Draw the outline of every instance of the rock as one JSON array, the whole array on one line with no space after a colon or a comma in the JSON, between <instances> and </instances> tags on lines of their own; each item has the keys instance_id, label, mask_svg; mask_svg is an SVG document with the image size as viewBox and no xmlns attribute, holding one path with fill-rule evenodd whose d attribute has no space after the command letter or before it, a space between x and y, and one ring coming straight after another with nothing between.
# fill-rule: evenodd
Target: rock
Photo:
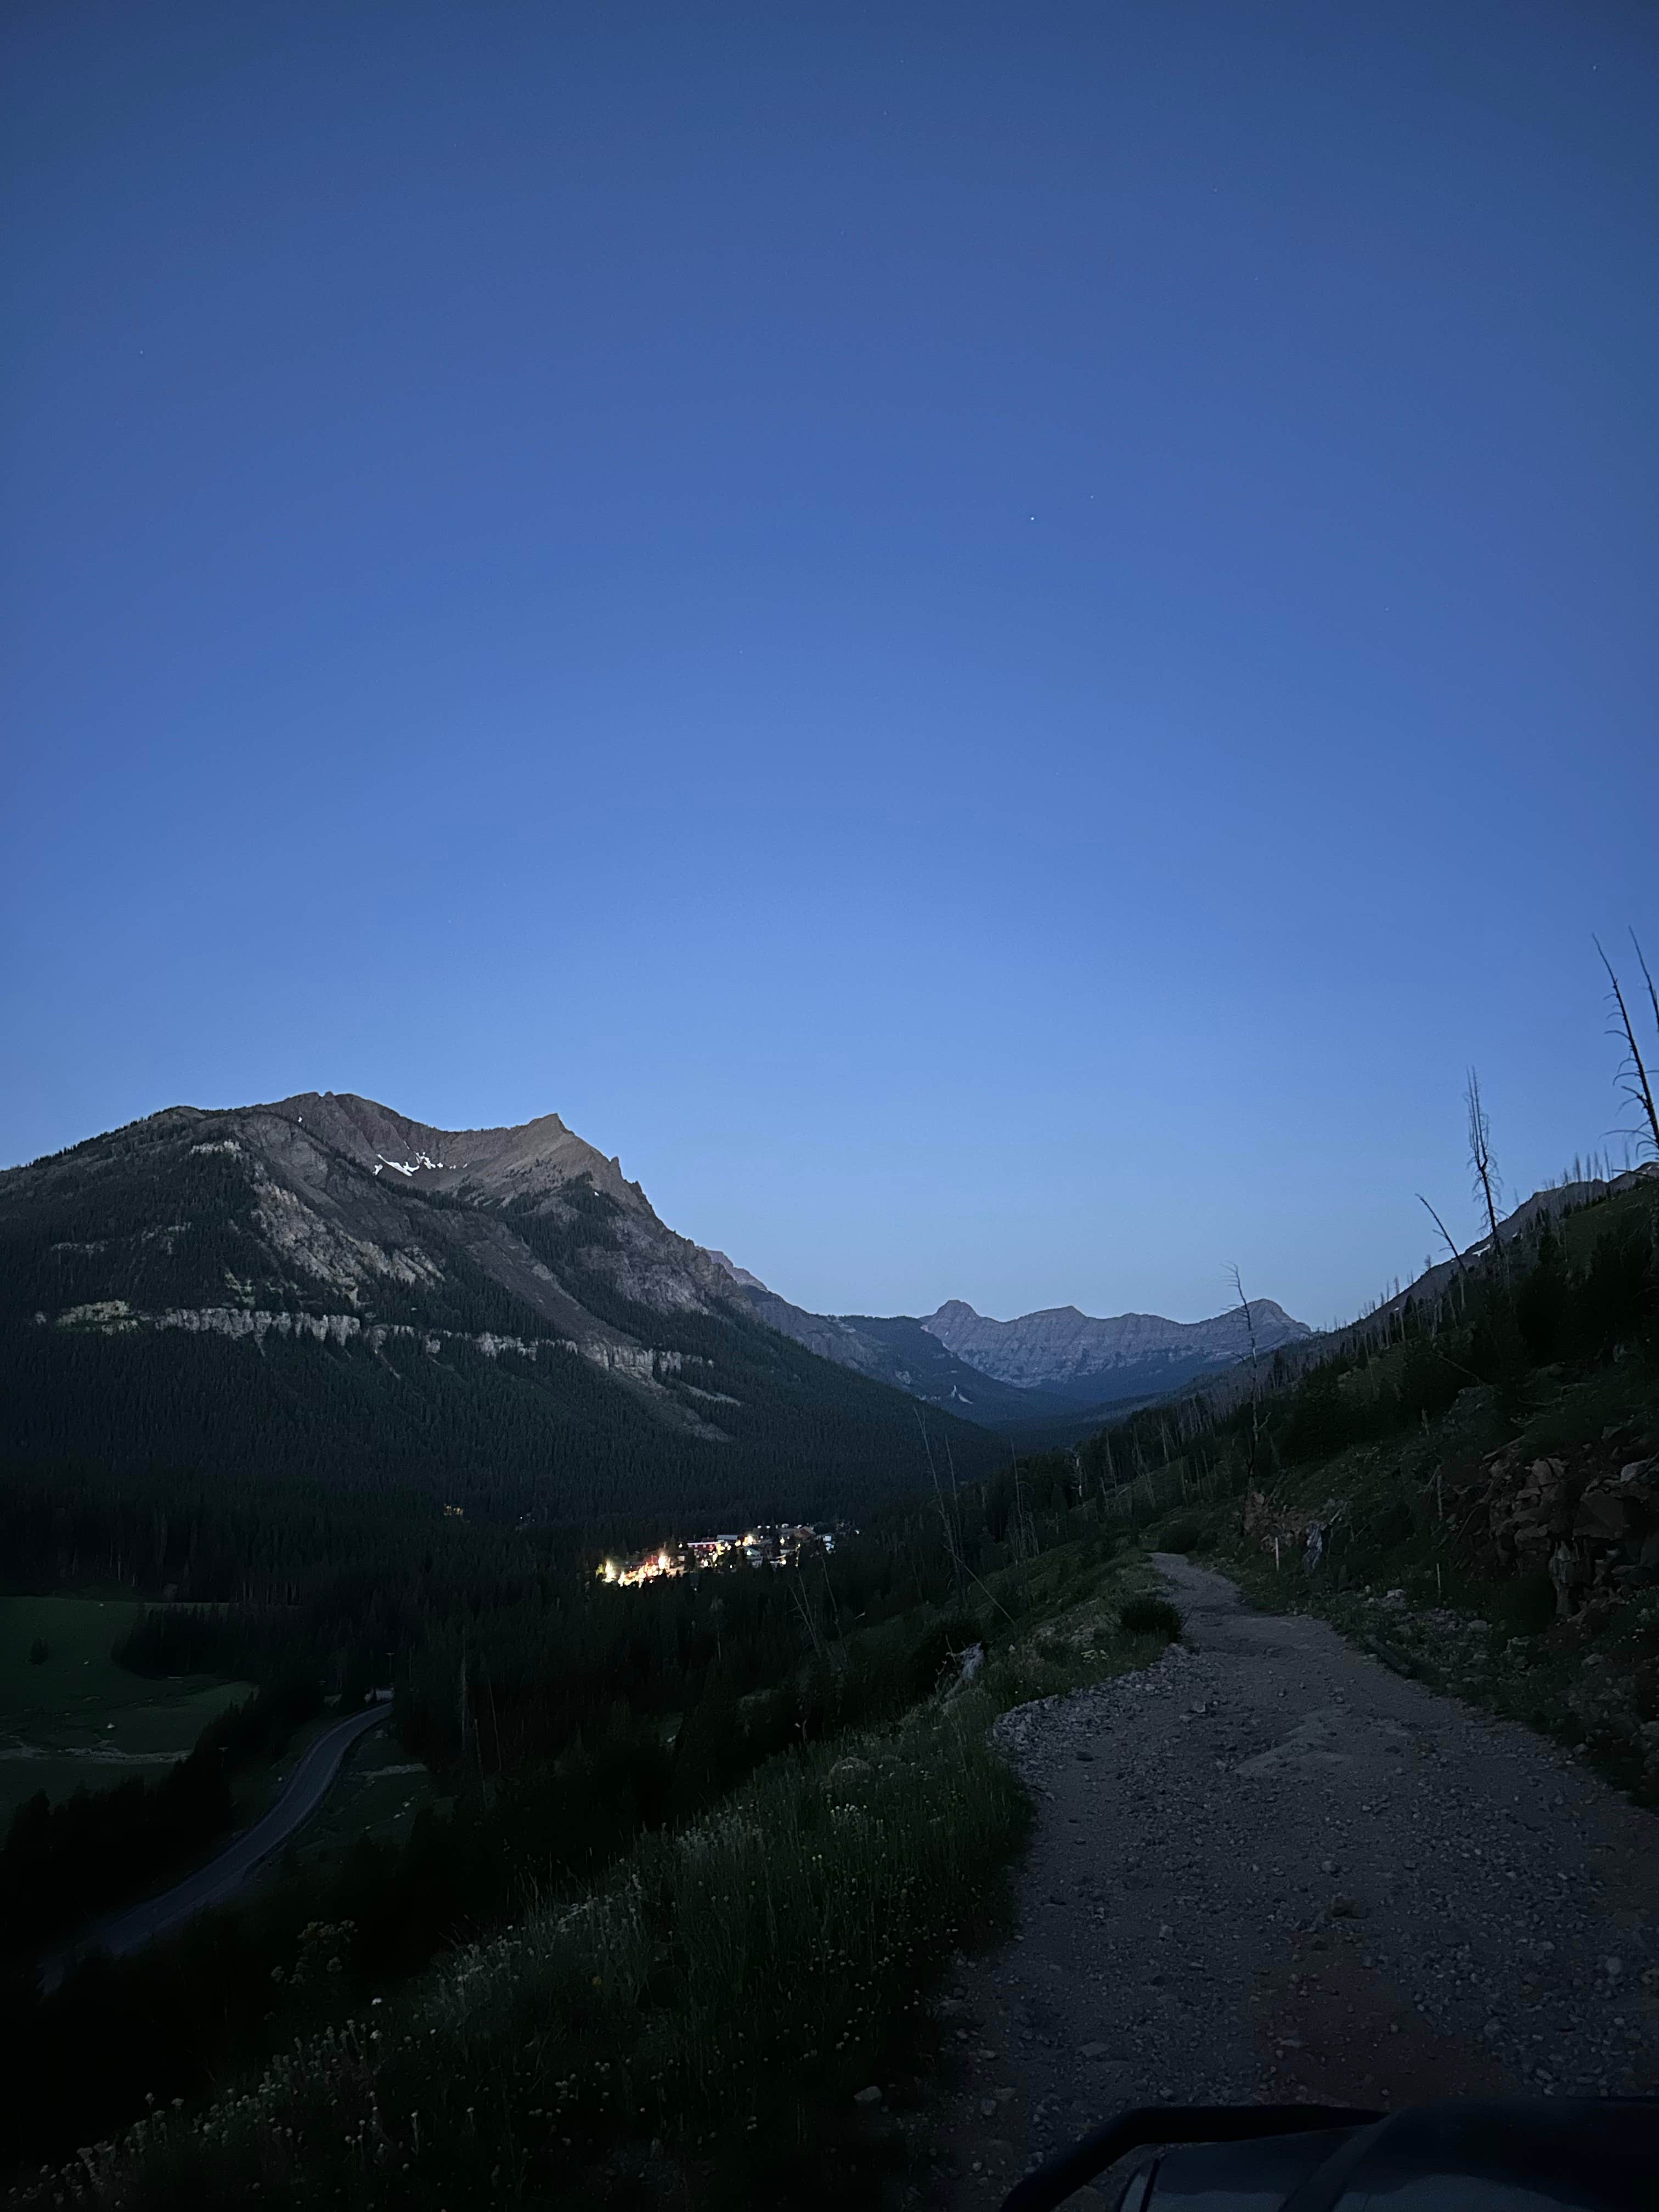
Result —
<instances>
[{"instance_id":1,"label":"rock","mask_svg":"<svg viewBox=\"0 0 1659 2212\"><path fill-rule=\"evenodd\" d=\"M1635 1532L1639 1509L1633 1499L1606 1486L1586 1489L1580 1500L1574 1533L1578 1535L1603 1541L1624 1542Z\"/></svg>"},{"instance_id":2,"label":"rock","mask_svg":"<svg viewBox=\"0 0 1659 2212\"><path fill-rule=\"evenodd\" d=\"M981 2117L988 2118L995 2117L998 2108L996 2100L992 2097L985 2097L980 2102L979 2109Z\"/></svg>"},{"instance_id":3,"label":"rock","mask_svg":"<svg viewBox=\"0 0 1659 2212\"><path fill-rule=\"evenodd\" d=\"M1563 1619L1570 1618L1573 1610L1573 1592L1582 1581L1582 1574L1571 1546L1564 1541L1557 1545L1549 1558L1548 1572L1556 1592L1557 1618Z\"/></svg>"},{"instance_id":4,"label":"rock","mask_svg":"<svg viewBox=\"0 0 1659 2212\"><path fill-rule=\"evenodd\" d=\"M867 2106L878 2105L882 2101L882 2092L879 2087L871 2084L855 2094L853 2100L855 2104Z\"/></svg>"}]
</instances>

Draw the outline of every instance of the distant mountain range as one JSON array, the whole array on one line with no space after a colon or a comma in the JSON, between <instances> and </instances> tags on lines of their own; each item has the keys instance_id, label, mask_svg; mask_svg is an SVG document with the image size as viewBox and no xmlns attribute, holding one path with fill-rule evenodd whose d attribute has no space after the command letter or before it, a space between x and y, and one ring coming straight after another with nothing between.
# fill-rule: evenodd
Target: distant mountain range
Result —
<instances>
[{"instance_id":1,"label":"distant mountain range","mask_svg":"<svg viewBox=\"0 0 1659 2212\"><path fill-rule=\"evenodd\" d=\"M963 1301L951 1299L927 1317L817 1315L793 1305L719 1253L710 1253L757 1318L823 1356L990 1426L1027 1437L1040 1428L1050 1441L1085 1433L1115 1413L1247 1359L1252 1326L1261 1355L1313 1334L1272 1300L1251 1301L1249 1328L1243 1307L1194 1324L1134 1313L1099 1320L1069 1306L1035 1312L1006 1322L981 1316Z\"/></svg>"}]
</instances>

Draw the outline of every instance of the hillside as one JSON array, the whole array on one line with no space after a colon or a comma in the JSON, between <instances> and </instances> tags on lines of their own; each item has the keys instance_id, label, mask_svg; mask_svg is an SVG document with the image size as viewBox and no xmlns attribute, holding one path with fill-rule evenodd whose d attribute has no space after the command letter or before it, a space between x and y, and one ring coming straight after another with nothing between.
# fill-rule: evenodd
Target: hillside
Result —
<instances>
[{"instance_id":1,"label":"hillside","mask_svg":"<svg viewBox=\"0 0 1659 2212\"><path fill-rule=\"evenodd\" d=\"M844 1514L927 1479L916 1409L898 1391L817 1355L757 1318L727 1268L659 1221L639 1187L552 1115L516 1128L443 1132L360 1097L307 1093L274 1103L210 1112L181 1106L0 1176L0 1377L6 1408L1 1451L18 1461L81 1456L113 1465L149 1462L358 1487L410 1483L488 1515L569 1520L599 1513L741 1519L764 1513ZM998 1448L965 1423L950 1423L952 1451L964 1470L981 1468Z\"/></svg>"},{"instance_id":2,"label":"hillside","mask_svg":"<svg viewBox=\"0 0 1659 2212\"><path fill-rule=\"evenodd\" d=\"M1077 1462L1129 1525L1152 1528L1165 1548L1213 1553L1261 1604L1319 1610L1404 1674L1415 1674L1582 1747L1647 1802L1659 1804L1659 1167L1534 1197L1499 1227L1500 1250L1468 1253L1344 1330L1299 1345L1263 1366L1256 1394L1236 1375L1137 1413L1083 1446Z\"/></svg>"}]
</instances>

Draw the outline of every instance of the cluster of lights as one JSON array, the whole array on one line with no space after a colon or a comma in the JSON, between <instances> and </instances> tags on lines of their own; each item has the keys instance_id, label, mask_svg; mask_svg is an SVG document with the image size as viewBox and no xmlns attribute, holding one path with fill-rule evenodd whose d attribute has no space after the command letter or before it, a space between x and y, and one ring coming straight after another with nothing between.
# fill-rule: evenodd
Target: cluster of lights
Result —
<instances>
[{"instance_id":1,"label":"cluster of lights","mask_svg":"<svg viewBox=\"0 0 1659 2212\"><path fill-rule=\"evenodd\" d=\"M787 1523L750 1531L688 1539L639 1558L623 1560L608 1557L597 1570L599 1579L619 1587L632 1587L659 1579L679 1577L722 1565L785 1565L795 1564L810 1547L834 1550L836 1538L834 1531Z\"/></svg>"}]
</instances>

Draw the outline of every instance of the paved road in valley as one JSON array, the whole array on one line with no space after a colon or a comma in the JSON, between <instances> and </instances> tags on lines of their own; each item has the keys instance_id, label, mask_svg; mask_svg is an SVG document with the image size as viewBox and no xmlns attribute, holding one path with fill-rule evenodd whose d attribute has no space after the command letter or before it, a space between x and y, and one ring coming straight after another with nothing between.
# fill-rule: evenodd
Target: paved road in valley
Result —
<instances>
[{"instance_id":1,"label":"paved road in valley","mask_svg":"<svg viewBox=\"0 0 1659 2212\"><path fill-rule=\"evenodd\" d=\"M258 1867L286 1843L315 1813L335 1780L345 1755L362 1735L390 1718L391 1704L380 1703L354 1713L320 1734L307 1747L278 1799L258 1821L235 1838L220 1855L170 1890L98 1922L70 1947L46 1961L44 1972L47 1988L55 1987L72 1960L94 1951L123 1956L171 1932L203 1911L225 1901L243 1886Z\"/></svg>"}]
</instances>

